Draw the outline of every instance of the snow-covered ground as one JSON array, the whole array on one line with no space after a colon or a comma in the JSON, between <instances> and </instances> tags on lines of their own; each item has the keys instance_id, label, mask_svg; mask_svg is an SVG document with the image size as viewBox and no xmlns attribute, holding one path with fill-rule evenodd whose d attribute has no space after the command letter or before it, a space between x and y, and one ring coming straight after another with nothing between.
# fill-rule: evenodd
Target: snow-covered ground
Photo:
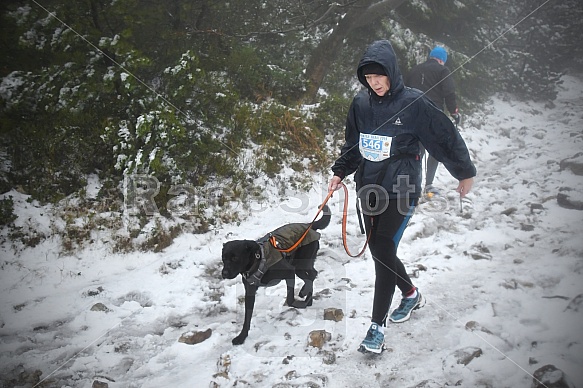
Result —
<instances>
[{"instance_id":1,"label":"snow-covered ground","mask_svg":"<svg viewBox=\"0 0 583 388\"><path fill-rule=\"evenodd\" d=\"M574 174L583 144L583 86L581 79L566 75L564 87L553 107L496 97L480 114L465 118L462 131L479 172L474 189L461 206L454 192L456 183L440 165L437 178L446 199L421 204L400 244L399 254L428 303L405 323L389 325L385 330L388 350L379 356L367 356L356 351L370 323L374 274L370 253L354 260L345 254L341 241L341 194L334 194L332 224L322 232L321 248L316 265L320 273L315 283L316 300L310 308L301 311L282 305L286 290L283 284L259 292L251 329L245 344L233 347L230 340L240 332L243 315L241 279L225 281L220 278L222 243L231 239L254 239L287 222L309 222L325 194L328 172L315 177L312 191L281 199L273 195L269 203L257 206L247 221L200 235L183 234L160 253L113 253L107 231L95 235L93 245L71 254L62 253L59 238L48 238L33 248L17 249L5 240L0 255L0 387L334 387L531 387L536 369L550 364L561 370L576 387L583 387L583 211L560 206L560 192L581 203L583 176ZM12 196L19 215L18 225L49 232L54 227L50 208L38 206L14 190L2 197ZM348 227L352 251L357 251L364 242L351 207ZM309 333L320 330L331 334L321 348L309 345ZM211 336L193 346L178 340L197 331ZM323 320L325 308L342 309L343 320ZM561 372L546 373L546 386ZM572 167L560 161L575 157Z\"/></svg>"}]
</instances>

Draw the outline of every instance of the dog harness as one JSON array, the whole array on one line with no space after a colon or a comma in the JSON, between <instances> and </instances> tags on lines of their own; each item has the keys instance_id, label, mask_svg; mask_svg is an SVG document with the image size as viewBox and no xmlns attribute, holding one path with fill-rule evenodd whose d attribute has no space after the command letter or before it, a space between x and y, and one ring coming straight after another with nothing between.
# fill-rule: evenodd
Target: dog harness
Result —
<instances>
[{"instance_id":1,"label":"dog harness","mask_svg":"<svg viewBox=\"0 0 583 388\"><path fill-rule=\"evenodd\" d=\"M268 269L283 259L286 259L287 264L291 267L290 259L292 254L295 250L289 253L282 253L276 249L284 249L291 246L299 240L299 239L311 225L307 223L292 223L281 227L269 233L256 241L259 244L260 252L256 254L256 264L248 271L244 275L245 280L251 285L256 286L271 286L277 284L281 280L275 280L269 284L264 284L260 281ZM320 233L312 229L310 229L305 237L296 249L320 239ZM275 240L275 246L272 244Z\"/></svg>"}]
</instances>

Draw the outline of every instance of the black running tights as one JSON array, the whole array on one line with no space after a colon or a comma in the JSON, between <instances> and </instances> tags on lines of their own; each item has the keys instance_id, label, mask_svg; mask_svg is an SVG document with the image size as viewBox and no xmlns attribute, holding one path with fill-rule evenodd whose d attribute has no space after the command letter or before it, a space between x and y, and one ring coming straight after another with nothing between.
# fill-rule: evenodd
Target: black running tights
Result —
<instances>
[{"instance_id":1,"label":"black running tights","mask_svg":"<svg viewBox=\"0 0 583 388\"><path fill-rule=\"evenodd\" d=\"M414 211L418 199L391 199L386 210L379 215L369 216L365 215L364 218L367 236L372 233L369 240L369 248L373 257L375 268L375 285L372 316L372 321L380 325L385 325L387 316L396 286L404 294L411 292L414 287L410 278L407 273L403 264L397 256L397 249L404 231Z\"/></svg>"}]
</instances>

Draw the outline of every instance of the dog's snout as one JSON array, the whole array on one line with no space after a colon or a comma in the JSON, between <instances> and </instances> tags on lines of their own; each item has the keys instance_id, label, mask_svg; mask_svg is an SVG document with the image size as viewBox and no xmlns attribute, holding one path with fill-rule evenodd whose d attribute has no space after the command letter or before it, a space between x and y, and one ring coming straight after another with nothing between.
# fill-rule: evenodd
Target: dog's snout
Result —
<instances>
[{"instance_id":1,"label":"dog's snout","mask_svg":"<svg viewBox=\"0 0 583 388\"><path fill-rule=\"evenodd\" d=\"M221 274L223 279L231 279L232 277L230 271L226 267L222 270Z\"/></svg>"}]
</instances>

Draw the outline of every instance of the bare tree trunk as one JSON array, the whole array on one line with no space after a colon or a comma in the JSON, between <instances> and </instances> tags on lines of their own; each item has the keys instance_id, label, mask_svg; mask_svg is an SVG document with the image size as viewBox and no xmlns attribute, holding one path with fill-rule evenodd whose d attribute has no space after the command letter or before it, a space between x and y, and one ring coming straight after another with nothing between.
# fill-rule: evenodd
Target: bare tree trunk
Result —
<instances>
[{"instance_id":1,"label":"bare tree trunk","mask_svg":"<svg viewBox=\"0 0 583 388\"><path fill-rule=\"evenodd\" d=\"M333 32L323 39L314 51L306 68L306 77L308 81L308 85L305 93L303 97L303 101L310 103L315 101L319 87L322 83L327 71L336 59L341 48L342 43L352 30L365 24L378 23L384 18L388 17L388 12L396 8L407 0L384 0L380 1L370 0L357 1L354 6L348 11L333 30Z\"/></svg>"},{"instance_id":2,"label":"bare tree trunk","mask_svg":"<svg viewBox=\"0 0 583 388\"><path fill-rule=\"evenodd\" d=\"M99 16L98 6L94 0L91 0L90 3L91 14L91 18L93 22L94 27L101 32L103 32L99 22Z\"/></svg>"}]
</instances>

